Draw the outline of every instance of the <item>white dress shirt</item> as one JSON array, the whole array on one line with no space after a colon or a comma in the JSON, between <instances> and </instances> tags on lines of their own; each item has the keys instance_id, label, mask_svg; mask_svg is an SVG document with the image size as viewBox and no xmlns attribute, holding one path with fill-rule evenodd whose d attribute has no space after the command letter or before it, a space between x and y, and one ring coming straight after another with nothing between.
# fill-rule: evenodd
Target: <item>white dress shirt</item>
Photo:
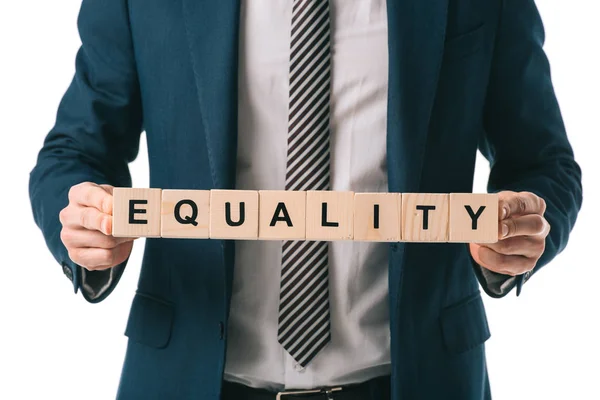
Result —
<instances>
[{"instance_id":1,"label":"white dress shirt","mask_svg":"<svg viewBox=\"0 0 600 400\"><path fill-rule=\"evenodd\" d=\"M390 373L390 341L388 303L388 245L384 243L348 242L331 242L329 252L331 341L303 371L278 343L277 338L282 241L237 241L232 300L228 329L228 341L225 380L275 390L355 383ZM331 0L332 36L331 131L331 189L339 191L384 192L388 190L386 156L387 81L388 77L387 20L385 0ZM237 173L237 189L263 190L284 190L287 152L290 29L293 2L289 0L242 0L241 5L239 63L239 123Z\"/></svg>"}]
</instances>

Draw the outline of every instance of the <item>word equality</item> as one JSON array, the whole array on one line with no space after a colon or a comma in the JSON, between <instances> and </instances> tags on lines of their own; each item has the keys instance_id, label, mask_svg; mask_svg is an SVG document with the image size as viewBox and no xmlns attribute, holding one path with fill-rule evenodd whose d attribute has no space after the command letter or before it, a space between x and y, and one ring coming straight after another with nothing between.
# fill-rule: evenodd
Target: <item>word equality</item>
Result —
<instances>
[{"instance_id":1,"label":"word equality","mask_svg":"<svg viewBox=\"0 0 600 400\"><path fill-rule=\"evenodd\" d=\"M143 237L256 240L311 240L326 241L343 240L393 242L462 242L493 243L498 241L498 196L494 194L453 193L449 194L395 193L361 193L337 191L259 191L237 190L180 190L145 188L115 188L113 192L113 237Z\"/></svg>"}]
</instances>

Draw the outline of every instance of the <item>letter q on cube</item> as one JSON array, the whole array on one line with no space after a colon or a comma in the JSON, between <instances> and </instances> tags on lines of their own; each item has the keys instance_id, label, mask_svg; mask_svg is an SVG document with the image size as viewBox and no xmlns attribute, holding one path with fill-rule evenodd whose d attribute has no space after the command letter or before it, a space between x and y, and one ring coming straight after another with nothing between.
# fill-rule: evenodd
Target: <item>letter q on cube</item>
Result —
<instances>
[{"instance_id":1,"label":"letter q on cube","mask_svg":"<svg viewBox=\"0 0 600 400\"><path fill-rule=\"evenodd\" d=\"M210 195L210 190L163 190L162 195L162 203L161 214L162 218L161 231L161 236L165 238L180 238L203 239L209 238Z\"/></svg>"}]
</instances>

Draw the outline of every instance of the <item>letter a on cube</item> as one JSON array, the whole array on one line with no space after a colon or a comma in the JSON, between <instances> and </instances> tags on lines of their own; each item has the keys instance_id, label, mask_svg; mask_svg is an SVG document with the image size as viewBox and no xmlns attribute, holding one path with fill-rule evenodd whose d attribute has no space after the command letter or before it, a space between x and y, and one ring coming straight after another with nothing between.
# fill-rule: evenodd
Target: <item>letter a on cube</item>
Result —
<instances>
[{"instance_id":1,"label":"letter a on cube","mask_svg":"<svg viewBox=\"0 0 600 400\"><path fill-rule=\"evenodd\" d=\"M210 239L237 239L256 240L258 236L259 198L258 191L240 190L211 190L210 205Z\"/></svg>"},{"instance_id":2,"label":"letter a on cube","mask_svg":"<svg viewBox=\"0 0 600 400\"><path fill-rule=\"evenodd\" d=\"M466 194L452 193L450 196L450 231L449 242L457 242L494 243L498 241L498 195L494 194Z\"/></svg>"},{"instance_id":3,"label":"letter a on cube","mask_svg":"<svg viewBox=\"0 0 600 400\"><path fill-rule=\"evenodd\" d=\"M164 238L190 238L201 239L209 237L209 213L210 191L206 190L170 190L162 190L161 229L161 236Z\"/></svg>"},{"instance_id":4,"label":"letter a on cube","mask_svg":"<svg viewBox=\"0 0 600 400\"><path fill-rule=\"evenodd\" d=\"M259 198L260 207L259 218L259 239L264 240L304 240L306 231L306 191L259 191Z\"/></svg>"},{"instance_id":5,"label":"letter a on cube","mask_svg":"<svg viewBox=\"0 0 600 400\"><path fill-rule=\"evenodd\" d=\"M137 188L114 188L113 193L113 231L112 233L114 237L160 237L161 211L161 189Z\"/></svg>"}]
</instances>

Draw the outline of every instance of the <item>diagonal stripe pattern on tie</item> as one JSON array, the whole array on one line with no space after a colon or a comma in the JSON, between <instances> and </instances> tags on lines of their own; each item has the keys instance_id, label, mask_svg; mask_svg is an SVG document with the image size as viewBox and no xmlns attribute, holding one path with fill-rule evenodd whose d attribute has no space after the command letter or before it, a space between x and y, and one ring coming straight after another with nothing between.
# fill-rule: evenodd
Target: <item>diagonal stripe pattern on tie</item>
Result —
<instances>
[{"instance_id":1,"label":"diagonal stripe pattern on tie","mask_svg":"<svg viewBox=\"0 0 600 400\"><path fill-rule=\"evenodd\" d=\"M330 190L330 9L329 0L294 0L293 4L290 49L288 150L285 190ZM328 275L328 243L312 241L285 241L283 245L279 313L278 340L286 351L304 368L331 340L330 327Z\"/></svg>"}]
</instances>

